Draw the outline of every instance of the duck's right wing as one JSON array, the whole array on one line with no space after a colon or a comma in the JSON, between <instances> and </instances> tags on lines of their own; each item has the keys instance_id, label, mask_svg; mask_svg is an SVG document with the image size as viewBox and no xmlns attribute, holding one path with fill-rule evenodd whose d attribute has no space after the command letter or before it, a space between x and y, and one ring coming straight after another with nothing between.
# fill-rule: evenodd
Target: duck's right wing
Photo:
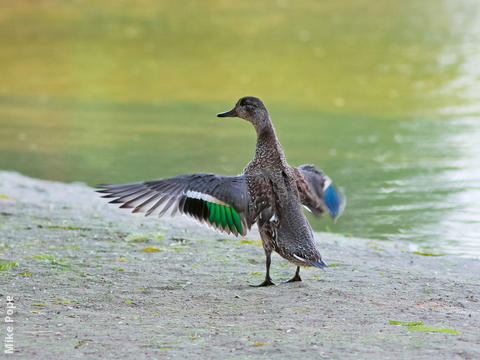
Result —
<instances>
[{"instance_id":1,"label":"duck's right wing","mask_svg":"<svg viewBox=\"0 0 480 360\"><path fill-rule=\"evenodd\" d=\"M171 210L172 215L178 211L219 230L229 233L245 235L255 221L261 209L260 199L249 191L249 184L261 182L261 178L249 179L247 175L231 176L220 176L212 174L190 174L152 181L118 185L98 185L98 192L106 194L104 198L115 198L109 203L120 203L122 208L132 208L134 212L144 212L146 216L154 214L161 216Z\"/></svg>"},{"instance_id":2,"label":"duck's right wing","mask_svg":"<svg viewBox=\"0 0 480 360\"><path fill-rule=\"evenodd\" d=\"M333 184L330 178L321 170L310 164L306 164L293 169L297 172L297 186L302 204L311 212L317 216L321 216L325 208L334 220L342 214L345 204L345 197L337 189Z\"/></svg>"}]
</instances>

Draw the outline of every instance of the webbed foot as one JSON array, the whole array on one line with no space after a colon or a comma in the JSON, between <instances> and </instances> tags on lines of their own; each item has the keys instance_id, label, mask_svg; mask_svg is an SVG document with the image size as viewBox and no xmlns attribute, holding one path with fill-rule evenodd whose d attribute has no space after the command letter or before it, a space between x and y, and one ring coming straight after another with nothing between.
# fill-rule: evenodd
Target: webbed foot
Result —
<instances>
[{"instance_id":1,"label":"webbed foot","mask_svg":"<svg viewBox=\"0 0 480 360\"><path fill-rule=\"evenodd\" d=\"M255 285L249 285L252 287L263 287L276 285L272 282L271 278L267 277L261 284Z\"/></svg>"},{"instance_id":2,"label":"webbed foot","mask_svg":"<svg viewBox=\"0 0 480 360\"><path fill-rule=\"evenodd\" d=\"M290 279L284 282L288 283L293 282L302 281L302 280L299 274L300 268L299 266L298 266L294 276Z\"/></svg>"}]
</instances>

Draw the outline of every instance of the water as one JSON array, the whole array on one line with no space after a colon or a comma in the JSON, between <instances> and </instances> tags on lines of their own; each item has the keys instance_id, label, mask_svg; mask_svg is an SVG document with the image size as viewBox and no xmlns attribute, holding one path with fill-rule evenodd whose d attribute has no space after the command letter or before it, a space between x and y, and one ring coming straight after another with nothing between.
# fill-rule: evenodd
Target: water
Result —
<instances>
[{"instance_id":1,"label":"water","mask_svg":"<svg viewBox=\"0 0 480 360\"><path fill-rule=\"evenodd\" d=\"M0 168L16 170L31 176L64 181L84 181L91 185L106 182L128 182L194 172L239 173L253 156L255 141L253 127L239 119L216 119L214 113L230 109L237 98L246 94L260 96L266 102L290 164L315 163L324 169L345 192L349 201L344 215L334 224L327 220L312 220L313 228L373 239L407 241L426 251L480 257L480 41L480 2L453 1L385 1L372 7L370 2L339 1L334 4L278 1L274 7L262 2L236 4L220 1L181 3L144 1L138 4L45 1L40 4L16 2L3 7L0 17Z\"/></svg>"}]
</instances>

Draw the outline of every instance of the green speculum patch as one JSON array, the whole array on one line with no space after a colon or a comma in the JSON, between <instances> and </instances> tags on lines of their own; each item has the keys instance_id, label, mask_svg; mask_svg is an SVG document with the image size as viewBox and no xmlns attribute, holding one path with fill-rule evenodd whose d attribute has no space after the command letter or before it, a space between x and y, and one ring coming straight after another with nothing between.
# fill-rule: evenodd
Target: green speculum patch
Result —
<instances>
[{"instance_id":1,"label":"green speculum patch","mask_svg":"<svg viewBox=\"0 0 480 360\"><path fill-rule=\"evenodd\" d=\"M218 227L222 227L223 229L227 229L227 225L232 232L242 233L242 225L238 213L232 207L211 202L206 201L206 204L209 211L208 222L213 225L214 224Z\"/></svg>"}]
</instances>

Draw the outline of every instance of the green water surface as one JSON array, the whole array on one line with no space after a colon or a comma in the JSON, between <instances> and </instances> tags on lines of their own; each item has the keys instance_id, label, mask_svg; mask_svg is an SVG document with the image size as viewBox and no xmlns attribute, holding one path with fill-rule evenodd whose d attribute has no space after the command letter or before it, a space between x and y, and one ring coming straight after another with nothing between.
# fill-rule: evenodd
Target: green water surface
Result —
<instances>
[{"instance_id":1,"label":"green water surface","mask_svg":"<svg viewBox=\"0 0 480 360\"><path fill-rule=\"evenodd\" d=\"M407 241L423 250L480 257L480 1L346 1L164 1L13 1L0 0L0 169L16 170L31 176L62 181L82 181L89 184L130 182L196 172L212 172L228 175L239 173L254 154L255 136L252 126L240 119L217 119L215 113L230 109L239 96L254 95L265 100L290 164L314 163L324 169L348 197L345 214L334 224L327 220L312 220L313 228L374 239Z\"/></svg>"}]
</instances>

